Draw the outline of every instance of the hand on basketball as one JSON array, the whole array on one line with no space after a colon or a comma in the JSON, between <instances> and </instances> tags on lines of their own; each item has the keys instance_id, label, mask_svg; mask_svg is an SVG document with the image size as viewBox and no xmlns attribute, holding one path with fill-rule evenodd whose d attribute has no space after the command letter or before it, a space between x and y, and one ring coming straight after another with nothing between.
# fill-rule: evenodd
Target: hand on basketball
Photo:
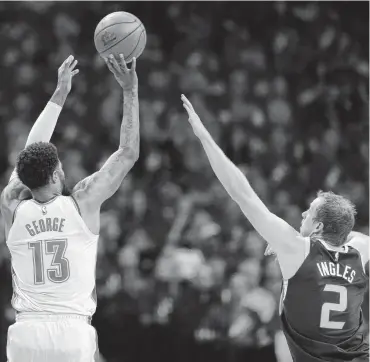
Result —
<instances>
[{"instance_id":1,"label":"hand on basketball","mask_svg":"<svg viewBox=\"0 0 370 362\"><path fill-rule=\"evenodd\" d=\"M198 138L200 137L207 132L207 131L204 126L199 117L195 111L190 101L182 94L181 99L183 103L183 107L184 107L188 114L188 119L192 127L195 134Z\"/></svg>"},{"instance_id":2,"label":"hand on basketball","mask_svg":"<svg viewBox=\"0 0 370 362\"><path fill-rule=\"evenodd\" d=\"M107 58L104 59L109 69L114 75L117 81L124 91L136 89L138 85L138 80L136 72L136 58L133 58L131 68L128 68L122 53L119 56L117 60L112 54Z\"/></svg>"},{"instance_id":3,"label":"hand on basketball","mask_svg":"<svg viewBox=\"0 0 370 362\"><path fill-rule=\"evenodd\" d=\"M68 93L70 92L72 85L72 79L79 71L78 69L74 69L76 66L78 62L71 54L62 64L59 68L58 71L58 82L57 87L62 90L67 92Z\"/></svg>"}]
</instances>

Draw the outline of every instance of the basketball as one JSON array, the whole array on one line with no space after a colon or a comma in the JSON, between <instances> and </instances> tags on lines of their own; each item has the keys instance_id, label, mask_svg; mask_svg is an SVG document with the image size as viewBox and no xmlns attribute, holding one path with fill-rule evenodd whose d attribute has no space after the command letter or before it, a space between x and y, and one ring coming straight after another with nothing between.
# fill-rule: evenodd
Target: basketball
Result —
<instances>
[{"instance_id":1,"label":"basketball","mask_svg":"<svg viewBox=\"0 0 370 362\"><path fill-rule=\"evenodd\" d=\"M112 13L104 17L98 24L95 30L94 37L95 46L101 57L106 57L111 54L118 56L121 52L124 56L126 63L130 63L134 57L138 58L142 53L146 44L146 33L145 28L141 21L135 16L127 12L120 11Z\"/></svg>"}]
</instances>

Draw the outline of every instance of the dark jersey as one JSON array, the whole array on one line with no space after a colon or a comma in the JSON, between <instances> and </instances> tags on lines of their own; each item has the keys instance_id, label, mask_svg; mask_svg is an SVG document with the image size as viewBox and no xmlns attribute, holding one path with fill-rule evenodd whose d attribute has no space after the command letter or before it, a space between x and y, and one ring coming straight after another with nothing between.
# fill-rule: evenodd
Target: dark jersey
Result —
<instances>
[{"instance_id":1,"label":"dark jersey","mask_svg":"<svg viewBox=\"0 0 370 362\"><path fill-rule=\"evenodd\" d=\"M358 251L350 246L346 246L339 252L328 250L319 240L311 240L309 253L302 265L294 276L287 281L283 281L282 306L281 316L282 324L294 362L328 361L333 362L354 361L358 362L367 361L369 356L368 347L359 330L362 324L362 314L361 307L366 289L368 280L363 268L361 257Z\"/></svg>"}]
</instances>

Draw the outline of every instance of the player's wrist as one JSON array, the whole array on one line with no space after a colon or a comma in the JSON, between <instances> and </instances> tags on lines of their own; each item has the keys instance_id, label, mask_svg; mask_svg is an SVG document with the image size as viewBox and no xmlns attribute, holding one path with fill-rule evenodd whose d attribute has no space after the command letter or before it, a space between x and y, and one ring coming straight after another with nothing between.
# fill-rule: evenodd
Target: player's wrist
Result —
<instances>
[{"instance_id":1,"label":"player's wrist","mask_svg":"<svg viewBox=\"0 0 370 362\"><path fill-rule=\"evenodd\" d=\"M65 96L66 97L67 97L71 90L71 89L68 85L63 82L58 83L56 89L56 91L60 93L60 94Z\"/></svg>"},{"instance_id":2,"label":"player's wrist","mask_svg":"<svg viewBox=\"0 0 370 362\"><path fill-rule=\"evenodd\" d=\"M194 133L198 139L202 142L206 142L211 141L213 140L210 134L204 126L205 125L202 125L194 129Z\"/></svg>"},{"instance_id":3,"label":"player's wrist","mask_svg":"<svg viewBox=\"0 0 370 362\"><path fill-rule=\"evenodd\" d=\"M136 95L138 92L138 85L132 85L134 86L127 87L121 86L123 90L124 95Z\"/></svg>"},{"instance_id":4,"label":"player's wrist","mask_svg":"<svg viewBox=\"0 0 370 362\"><path fill-rule=\"evenodd\" d=\"M58 85L55 91L50 100L50 102L54 103L60 106L61 107L63 107L64 104L69 93L69 92L68 88L67 88L62 85Z\"/></svg>"}]
</instances>

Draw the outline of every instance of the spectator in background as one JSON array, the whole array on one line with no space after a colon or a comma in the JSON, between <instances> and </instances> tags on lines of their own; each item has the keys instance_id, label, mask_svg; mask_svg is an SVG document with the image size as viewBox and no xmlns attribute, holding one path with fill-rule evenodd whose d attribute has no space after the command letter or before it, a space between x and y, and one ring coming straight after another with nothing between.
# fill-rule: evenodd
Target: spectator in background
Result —
<instances>
[{"instance_id":1,"label":"spectator in background","mask_svg":"<svg viewBox=\"0 0 370 362\"><path fill-rule=\"evenodd\" d=\"M72 184L96 170L117 143L120 107L119 92L114 80L106 76L104 63L95 52L92 37L96 24L108 13L121 10L132 12L142 20L148 33L147 47L137 63L140 73L141 157L117 194L103 206L97 273L98 309L93 322L100 335L100 349L107 362L127 362L196 360L233 361L248 357L252 360L274 361L274 343L279 362L289 362L276 318L281 284L280 270L273 258L263 258L258 237L214 177L198 143L194 141L178 99L180 93L187 93L212 136L238 166L248 165L248 177L259 195L273 211L295 227L299 226L300 216L318 185L349 197L357 206L359 231L368 233L369 206L368 171L368 3L310 2L238 3L216 2L211 4L188 2L148 2L144 5L133 2L76 2L72 8L68 2L0 2L1 56L0 115L2 122L0 133L0 184L6 184L16 157L33 122L43 105L54 82L54 69L69 53L75 53L83 70L61 116L62 127L56 129L55 141ZM9 257L2 238L0 247L0 355L5 356L5 332L15 316L8 312L11 295Z\"/></svg>"}]
</instances>

